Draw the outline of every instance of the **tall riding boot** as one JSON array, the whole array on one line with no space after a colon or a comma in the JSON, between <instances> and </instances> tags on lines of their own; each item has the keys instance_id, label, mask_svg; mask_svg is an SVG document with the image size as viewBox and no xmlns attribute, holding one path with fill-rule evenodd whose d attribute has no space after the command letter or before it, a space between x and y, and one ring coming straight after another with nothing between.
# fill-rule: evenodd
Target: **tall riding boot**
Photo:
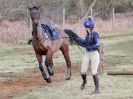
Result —
<instances>
[{"instance_id":1,"label":"tall riding boot","mask_svg":"<svg viewBox=\"0 0 133 99\"><path fill-rule=\"evenodd\" d=\"M95 87L95 91L94 94L96 94L100 93L99 88L99 81L98 74L94 75L93 76L94 83Z\"/></svg>"},{"instance_id":2,"label":"tall riding boot","mask_svg":"<svg viewBox=\"0 0 133 99\"><path fill-rule=\"evenodd\" d=\"M84 89L87 82L86 77L86 73L85 75L81 74L83 81L81 85L81 90L83 90Z\"/></svg>"}]
</instances>

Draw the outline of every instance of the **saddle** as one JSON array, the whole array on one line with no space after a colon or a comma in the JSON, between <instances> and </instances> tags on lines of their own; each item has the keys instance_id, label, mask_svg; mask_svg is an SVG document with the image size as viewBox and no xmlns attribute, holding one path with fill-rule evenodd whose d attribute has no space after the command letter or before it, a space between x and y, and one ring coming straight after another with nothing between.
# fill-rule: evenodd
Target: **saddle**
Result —
<instances>
[{"instance_id":1,"label":"saddle","mask_svg":"<svg viewBox=\"0 0 133 99\"><path fill-rule=\"evenodd\" d=\"M56 31L55 31L53 27L46 24L41 24L41 26L43 30L43 32L47 34L49 39L52 40L60 39L59 38L59 33Z\"/></svg>"}]
</instances>

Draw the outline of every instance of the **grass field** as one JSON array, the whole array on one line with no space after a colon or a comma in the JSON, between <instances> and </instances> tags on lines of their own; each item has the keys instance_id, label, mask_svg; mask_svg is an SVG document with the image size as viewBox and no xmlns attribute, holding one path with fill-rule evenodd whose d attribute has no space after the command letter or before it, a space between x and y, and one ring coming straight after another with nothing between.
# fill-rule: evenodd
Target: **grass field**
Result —
<instances>
[{"instance_id":1,"label":"grass field","mask_svg":"<svg viewBox=\"0 0 133 99\"><path fill-rule=\"evenodd\" d=\"M100 85L101 93L98 95L92 95L91 93L93 92L94 88L92 77L89 73L88 76L88 83L85 90L81 91L80 89L80 85L82 80L80 74L80 66L82 59L83 55L80 51L76 45L71 45L70 48L70 55L72 63L72 79L69 81L65 81L66 67L64 58L61 52L57 52L54 56L54 66L55 74L52 78L53 80L52 84L47 84L42 78L40 72L38 68L38 64L34 54L34 52L31 45L25 45L5 46L0 48L0 89L2 89L0 92L0 99L55 99L133 99L133 87L132 85L133 81L133 77L132 75L122 76L119 75L115 76L111 76L107 75L107 71L111 71L112 70L116 71L123 70L132 70L133 72L133 60L132 62L133 56L133 32L128 32L130 33L114 33L110 35L107 35L101 38L101 42L104 44L105 56L105 61L106 67L104 67L104 73L100 75ZM85 51L83 48L81 50Z\"/></svg>"}]
</instances>

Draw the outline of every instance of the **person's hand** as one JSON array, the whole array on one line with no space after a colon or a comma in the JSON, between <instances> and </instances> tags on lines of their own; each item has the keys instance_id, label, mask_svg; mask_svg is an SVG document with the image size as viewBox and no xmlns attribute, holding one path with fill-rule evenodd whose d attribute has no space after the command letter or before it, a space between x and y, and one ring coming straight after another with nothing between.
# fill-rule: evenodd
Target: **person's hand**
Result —
<instances>
[{"instance_id":1,"label":"person's hand","mask_svg":"<svg viewBox=\"0 0 133 99\"><path fill-rule=\"evenodd\" d=\"M89 36L89 30L87 29L86 31Z\"/></svg>"}]
</instances>

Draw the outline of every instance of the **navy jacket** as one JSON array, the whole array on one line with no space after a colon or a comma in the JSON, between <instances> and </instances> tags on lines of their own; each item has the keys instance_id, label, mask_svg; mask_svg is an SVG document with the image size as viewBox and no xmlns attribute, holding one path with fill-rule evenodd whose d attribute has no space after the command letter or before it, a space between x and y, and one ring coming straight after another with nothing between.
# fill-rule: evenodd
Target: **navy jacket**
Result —
<instances>
[{"instance_id":1,"label":"navy jacket","mask_svg":"<svg viewBox=\"0 0 133 99\"><path fill-rule=\"evenodd\" d=\"M81 37L75 38L74 37L74 41L79 45L86 48L86 50L90 52L98 50L96 51L98 51L99 44L100 40L99 42L99 36L97 32L93 32L91 36L87 35L89 34L86 35L85 39L79 38Z\"/></svg>"}]
</instances>

